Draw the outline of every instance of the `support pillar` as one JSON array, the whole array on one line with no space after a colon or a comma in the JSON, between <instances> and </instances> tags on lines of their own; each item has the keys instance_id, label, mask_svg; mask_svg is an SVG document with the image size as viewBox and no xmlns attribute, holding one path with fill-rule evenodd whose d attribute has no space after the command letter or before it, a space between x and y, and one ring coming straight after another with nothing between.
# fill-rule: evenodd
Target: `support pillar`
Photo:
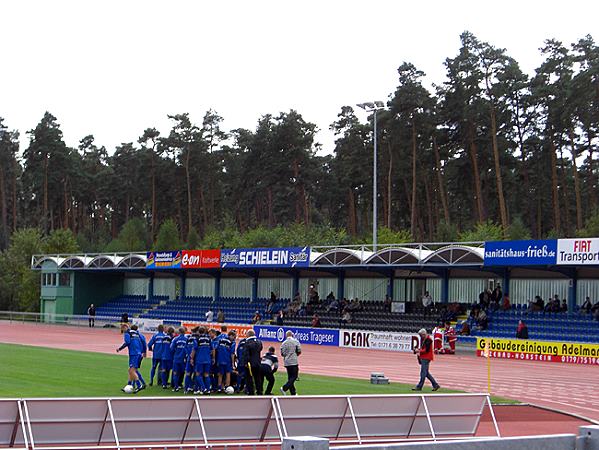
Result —
<instances>
[{"instance_id":1,"label":"support pillar","mask_svg":"<svg viewBox=\"0 0 599 450\"><path fill-rule=\"evenodd\" d=\"M152 299L154 296L154 275L153 271L150 275L149 280L148 290L147 299Z\"/></svg>"},{"instance_id":2,"label":"support pillar","mask_svg":"<svg viewBox=\"0 0 599 450\"><path fill-rule=\"evenodd\" d=\"M180 284L179 299L181 300L185 298L186 296L186 274L184 271L180 277Z\"/></svg>"},{"instance_id":3,"label":"support pillar","mask_svg":"<svg viewBox=\"0 0 599 450\"><path fill-rule=\"evenodd\" d=\"M214 277L214 283L213 298L213 302L217 302L218 301L220 297L221 287L221 276L220 272L217 272Z\"/></svg>"},{"instance_id":4,"label":"support pillar","mask_svg":"<svg viewBox=\"0 0 599 450\"><path fill-rule=\"evenodd\" d=\"M388 279L387 294L393 301L394 299L394 270L392 270L390 275Z\"/></svg>"},{"instance_id":5,"label":"support pillar","mask_svg":"<svg viewBox=\"0 0 599 450\"><path fill-rule=\"evenodd\" d=\"M502 286L502 291L504 295L508 295L509 297L510 285L510 279L511 269L507 268L506 268L503 275ZM502 300L504 299L500 299L500 303Z\"/></svg>"},{"instance_id":6,"label":"support pillar","mask_svg":"<svg viewBox=\"0 0 599 450\"><path fill-rule=\"evenodd\" d=\"M253 303L257 301L258 295L258 276L256 275L255 274L252 278L252 285L251 302Z\"/></svg>"},{"instance_id":7,"label":"support pillar","mask_svg":"<svg viewBox=\"0 0 599 450\"><path fill-rule=\"evenodd\" d=\"M441 303L448 303L449 301L449 271L448 269L444 269L442 273L441 295Z\"/></svg>"},{"instance_id":8,"label":"support pillar","mask_svg":"<svg viewBox=\"0 0 599 450\"><path fill-rule=\"evenodd\" d=\"M577 286L578 276L577 271L578 270L574 269L570 282L568 290L568 296L567 301L568 307L568 311L573 312L575 308L577 301Z\"/></svg>"},{"instance_id":9,"label":"support pillar","mask_svg":"<svg viewBox=\"0 0 599 450\"><path fill-rule=\"evenodd\" d=\"M300 280L299 271L296 271L293 276L293 284L292 288L291 299L293 299L298 292L299 294L299 290Z\"/></svg>"},{"instance_id":10,"label":"support pillar","mask_svg":"<svg viewBox=\"0 0 599 450\"><path fill-rule=\"evenodd\" d=\"M337 287L337 299L339 300L343 299L345 295L344 293L344 289L345 271L341 270L338 275L337 282L338 280Z\"/></svg>"}]
</instances>

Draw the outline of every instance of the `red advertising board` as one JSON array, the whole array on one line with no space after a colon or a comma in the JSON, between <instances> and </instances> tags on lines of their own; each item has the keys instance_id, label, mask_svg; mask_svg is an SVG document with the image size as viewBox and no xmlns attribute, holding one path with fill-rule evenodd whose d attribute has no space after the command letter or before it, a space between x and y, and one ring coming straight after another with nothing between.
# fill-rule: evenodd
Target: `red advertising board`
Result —
<instances>
[{"instance_id":1,"label":"red advertising board","mask_svg":"<svg viewBox=\"0 0 599 450\"><path fill-rule=\"evenodd\" d=\"M216 249L217 250L184 250L182 253L181 268L220 268L220 250Z\"/></svg>"},{"instance_id":2,"label":"red advertising board","mask_svg":"<svg viewBox=\"0 0 599 450\"><path fill-rule=\"evenodd\" d=\"M247 333L249 330L253 330L253 326L249 325L245 325L233 324L210 322L211 323L203 322L182 321L181 325L187 329L188 331L197 326L202 326L208 329L213 328L220 331L222 325L226 326L228 331L236 331L238 338L243 338L247 337Z\"/></svg>"}]
</instances>

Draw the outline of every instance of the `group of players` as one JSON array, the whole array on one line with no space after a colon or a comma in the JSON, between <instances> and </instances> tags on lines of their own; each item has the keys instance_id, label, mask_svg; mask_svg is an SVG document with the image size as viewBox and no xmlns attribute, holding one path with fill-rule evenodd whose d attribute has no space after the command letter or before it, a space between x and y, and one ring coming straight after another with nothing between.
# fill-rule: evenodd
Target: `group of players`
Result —
<instances>
[{"instance_id":1,"label":"group of players","mask_svg":"<svg viewBox=\"0 0 599 450\"><path fill-rule=\"evenodd\" d=\"M176 335L174 327L158 326L158 330L147 343L144 334L140 333L136 324L124 331L124 342L117 350L129 349L129 385L133 387L122 391L136 393L146 388L146 384L139 370L142 360L146 355L148 350L152 351L152 363L149 386L153 386L154 377L164 390L171 387L173 392L182 391L187 394L206 395L216 392L221 393L244 392L249 395L262 394L264 378L268 381L265 395L271 395L274 384L274 374L278 369L278 359L272 346L261 356L262 344L251 329L237 344L237 336L235 331L227 331L227 326L222 326L220 331L199 326L192 329L190 334L184 327L179 328Z\"/></svg>"}]
</instances>

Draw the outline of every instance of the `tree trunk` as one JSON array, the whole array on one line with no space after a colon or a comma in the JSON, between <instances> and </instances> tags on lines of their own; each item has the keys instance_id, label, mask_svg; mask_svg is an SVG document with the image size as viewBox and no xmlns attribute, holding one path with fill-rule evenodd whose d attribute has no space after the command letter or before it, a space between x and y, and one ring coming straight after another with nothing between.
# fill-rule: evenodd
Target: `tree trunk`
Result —
<instances>
[{"instance_id":1,"label":"tree trunk","mask_svg":"<svg viewBox=\"0 0 599 450\"><path fill-rule=\"evenodd\" d=\"M581 230L583 226L582 206L580 185L576 159L578 155L574 139L574 133L572 129L570 132L570 136L572 151L572 162L575 194L576 210L577 230Z\"/></svg>"},{"instance_id":2,"label":"tree trunk","mask_svg":"<svg viewBox=\"0 0 599 450\"><path fill-rule=\"evenodd\" d=\"M416 177L417 173L417 136L415 123L416 122L412 121L412 184L411 217L411 234L413 239L416 240L416 225L417 227L416 218L416 207L417 203L416 199L417 193L417 181Z\"/></svg>"},{"instance_id":3,"label":"tree trunk","mask_svg":"<svg viewBox=\"0 0 599 450\"><path fill-rule=\"evenodd\" d=\"M205 233L208 229L208 206L206 201L205 199L204 190L201 186L199 193L201 204L203 223L203 229Z\"/></svg>"},{"instance_id":4,"label":"tree trunk","mask_svg":"<svg viewBox=\"0 0 599 450\"><path fill-rule=\"evenodd\" d=\"M427 208L428 230L427 236L429 241L432 241L433 237L433 231L434 227L433 218L433 212L431 190L429 179L425 175L424 180L425 193Z\"/></svg>"},{"instance_id":5,"label":"tree trunk","mask_svg":"<svg viewBox=\"0 0 599 450\"><path fill-rule=\"evenodd\" d=\"M187 233L191 229L193 224L192 221L192 201L191 186L189 165L190 163L190 156L191 152L189 148L187 149L185 169L186 173L187 197L187 214L188 218L187 229Z\"/></svg>"},{"instance_id":6,"label":"tree trunk","mask_svg":"<svg viewBox=\"0 0 599 450\"><path fill-rule=\"evenodd\" d=\"M153 241L156 236L156 227L157 223L156 218L156 185L155 162L155 158L154 147L151 151L151 182L152 186L151 187L151 213L152 217L151 222L151 238Z\"/></svg>"},{"instance_id":7,"label":"tree trunk","mask_svg":"<svg viewBox=\"0 0 599 450\"><path fill-rule=\"evenodd\" d=\"M68 205L67 184L67 180L63 178L63 210L64 208L63 215L63 228L66 229L69 227L68 223L69 223L68 209Z\"/></svg>"},{"instance_id":8,"label":"tree trunk","mask_svg":"<svg viewBox=\"0 0 599 450\"><path fill-rule=\"evenodd\" d=\"M301 222L302 203L301 198L301 189L299 179L299 167L298 163L295 158L293 161L293 167L295 194L295 220L297 224Z\"/></svg>"},{"instance_id":9,"label":"tree trunk","mask_svg":"<svg viewBox=\"0 0 599 450\"><path fill-rule=\"evenodd\" d=\"M353 190L350 186L348 189L348 229L351 236L357 236L357 221L355 203L355 199Z\"/></svg>"},{"instance_id":10,"label":"tree trunk","mask_svg":"<svg viewBox=\"0 0 599 450\"><path fill-rule=\"evenodd\" d=\"M478 160L477 149L475 141L475 129L473 123L469 123L468 128L468 145L469 153L473 170L474 191L477 216L478 221L481 223L485 221L484 207L483 202L480 175L478 165Z\"/></svg>"},{"instance_id":11,"label":"tree trunk","mask_svg":"<svg viewBox=\"0 0 599 450\"><path fill-rule=\"evenodd\" d=\"M43 228L44 232L48 232L48 212L49 214L48 205L48 171L49 159L47 154L44 154L44 171L43 194Z\"/></svg>"},{"instance_id":12,"label":"tree trunk","mask_svg":"<svg viewBox=\"0 0 599 450\"><path fill-rule=\"evenodd\" d=\"M14 170L12 182L13 197L12 206L12 212L13 218L12 223L13 227L13 231L17 231L17 168L18 164L15 158L14 165Z\"/></svg>"},{"instance_id":13,"label":"tree trunk","mask_svg":"<svg viewBox=\"0 0 599 450\"><path fill-rule=\"evenodd\" d=\"M495 171L496 184L501 223L502 225L504 237L506 236L507 230L509 225L508 221L507 212L503 190L501 170L501 167L499 159L499 153L497 139L496 113L494 104L491 107L491 123L492 143L494 159Z\"/></svg>"},{"instance_id":14,"label":"tree trunk","mask_svg":"<svg viewBox=\"0 0 599 450\"><path fill-rule=\"evenodd\" d=\"M387 180L387 228L391 230L392 223L391 225L392 195L392 178L393 158L392 149L389 143L387 145L389 157L389 164Z\"/></svg>"},{"instance_id":15,"label":"tree trunk","mask_svg":"<svg viewBox=\"0 0 599 450\"><path fill-rule=\"evenodd\" d=\"M570 229L570 204L569 191L568 184L566 176L566 170L564 161L563 150L563 144L560 140L559 150L560 156L560 168L559 175L561 179L560 183L562 188L563 196L563 213L564 231L567 233Z\"/></svg>"},{"instance_id":16,"label":"tree trunk","mask_svg":"<svg viewBox=\"0 0 599 450\"><path fill-rule=\"evenodd\" d=\"M587 184L588 184L589 198L589 210L593 211L597 204L597 195L595 187L595 178L593 160L593 148L592 144L593 136L588 131L587 136L587 146L589 154L588 157L588 168L589 172Z\"/></svg>"},{"instance_id":17,"label":"tree trunk","mask_svg":"<svg viewBox=\"0 0 599 450\"><path fill-rule=\"evenodd\" d=\"M554 215L554 228L559 237L560 234L561 224L558 187L557 172L557 158L555 144L552 136L550 136L550 152L551 162L552 170L551 168L552 191L552 203Z\"/></svg>"},{"instance_id":18,"label":"tree trunk","mask_svg":"<svg viewBox=\"0 0 599 450\"><path fill-rule=\"evenodd\" d=\"M441 166L440 154L436 139L437 138L433 137L433 146L435 157L436 170L440 196L443 210L445 223L449 225L450 221L450 217L448 205L448 201L445 189L445 183Z\"/></svg>"},{"instance_id":19,"label":"tree trunk","mask_svg":"<svg viewBox=\"0 0 599 450\"><path fill-rule=\"evenodd\" d=\"M2 229L2 233L5 234L6 239L8 239L9 234L7 218L7 201L5 181L6 178L4 173L4 169L0 166L0 212Z\"/></svg>"},{"instance_id":20,"label":"tree trunk","mask_svg":"<svg viewBox=\"0 0 599 450\"><path fill-rule=\"evenodd\" d=\"M308 196L307 197L305 187L302 183L301 189L301 193L303 201L304 221L304 223L307 227L310 223L310 212Z\"/></svg>"}]
</instances>

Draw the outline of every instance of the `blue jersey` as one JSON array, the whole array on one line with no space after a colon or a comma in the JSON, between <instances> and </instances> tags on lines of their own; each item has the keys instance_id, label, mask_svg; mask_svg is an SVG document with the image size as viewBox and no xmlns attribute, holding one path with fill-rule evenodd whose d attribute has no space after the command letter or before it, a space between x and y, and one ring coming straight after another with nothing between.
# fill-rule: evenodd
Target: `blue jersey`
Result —
<instances>
[{"instance_id":1,"label":"blue jersey","mask_svg":"<svg viewBox=\"0 0 599 450\"><path fill-rule=\"evenodd\" d=\"M187 337L186 348L186 355L189 360L193 352L197 349L198 345L198 335L196 334L192 334Z\"/></svg>"},{"instance_id":2,"label":"blue jersey","mask_svg":"<svg viewBox=\"0 0 599 450\"><path fill-rule=\"evenodd\" d=\"M124 334L124 342L118 350L121 350L127 347L130 355L140 355L146 352L146 346L145 337L136 330L127 330Z\"/></svg>"},{"instance_id":3,"label":"blue jersey","mask_svg":"<svg viewBox=\"0 0 599 450\"><path fill-rule=\"evenodd\" d=\"M239 342L237 346L236 353L238 364L242 366L245 365L244 358L244 351L246 343L246 339L244 338L239 341Z\"/></svg>"},{"instance_id":4,"label":"blue jersey","mask_svg":"<svg viewBox=\"0 0 599 450\"><path fill-rule=\"evenodd\" d=\"M171 343L170 348L173 353L173 359L174 363L181 363L185 362L186 355L187 337L184 335L180 335L173 339Z\"/></svg>"},{"instance_id":5,"label":"blue jersey","mask_svg":"<svg viewBox=\"0 0 599 450\"><path fill-rule=\"evenodd\" d=\"M162 344L162 354L161 358L162 360L171 361L173 360L173 355L174 353L172 349L171 351L171 344L174 338L170 335L166 335L163 337Z\"/></svg>"},{"instance_id":6,"label":"blue jersey","mask_svg":"<svg viewBox=\"0 0 599 450\"><path fill-rule=\"evenodd\" d=\"M210 338L207 333L198 337L196 353L195 362L199 364L210 364L212 360L212 346Z\"/></svg>"},{"instance_id":7,"label":"blue jersey","mask_svg":"<svg viewBox=\"0 0 599 450\"><path fill-rule=\"evenodd\" d=\"M231 363L231 357L234 353L234 343L230 340L228 336L222 334L219 340L218 345L216 351L216 359L218 364Z\"/></svg>"},{"instance_id":8,"label":"blue jersey","mask_svg":"<svg viewBox=\"0 0 599 450\"><path fill-rule=\"evenodd\" d=\"M150 340L148 344L148 348L153 352L153 359L162 359L163 349L163 342L166 335L162 332L157 332L159 333L154 334Z\"/></svg>"}]
</instances>

